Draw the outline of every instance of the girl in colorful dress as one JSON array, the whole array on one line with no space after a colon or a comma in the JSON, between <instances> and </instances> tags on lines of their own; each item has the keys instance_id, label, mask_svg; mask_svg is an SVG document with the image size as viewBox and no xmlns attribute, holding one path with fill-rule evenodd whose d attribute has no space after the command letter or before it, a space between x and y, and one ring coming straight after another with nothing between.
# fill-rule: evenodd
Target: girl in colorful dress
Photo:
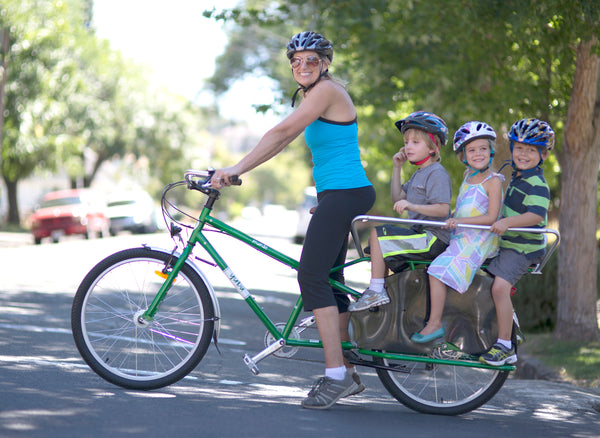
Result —
<instances>
[{"instance_id":1,"label":"girl in colorful dress","mask_svg":"<svg viewBox=\"0 0 600 438\"><path fill-rule=\"evenodd\" d=\"M490 126L482 122L472 121L464 124L454 135L454 150L461 161L467 166L464 179L457 198L454 216L446 221L445 228L453 230L448 248L432 262L428 269L430 288L431 307L429 319L425 327L410 338L414 343L426 343L445 336L445 330L441 323L445 303L447 286L461 293L466 292L476 273L486 259L495 255L498 248L498 236L490 231L470 228L461 228L459 224L491 225L498 220L502 204L502 189L503 175L493 172L490 167L493 159L496 134Z\"/></svg>"}]
</instances>

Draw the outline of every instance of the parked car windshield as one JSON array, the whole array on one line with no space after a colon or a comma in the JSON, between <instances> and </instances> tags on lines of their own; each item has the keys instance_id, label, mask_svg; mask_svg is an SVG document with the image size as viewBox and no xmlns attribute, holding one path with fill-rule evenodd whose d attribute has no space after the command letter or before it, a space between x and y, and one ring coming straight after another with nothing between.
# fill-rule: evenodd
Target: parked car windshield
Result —
<instances>
[{"instance_id":1,"label":"parked car windshield","mask_svg":"<svg viewBox=\"0 0 600 438\"><path fill-rule=\"evenodd\" d=\"M43 201L40 208L48 208L61 206L81 204L82 202L79 197L66 197L62 198L59 198Z\"/></svg>"},{"instance_id":2,"label":"parked car windshield","mask_svg":"<svg viewBox=\"0 0 600 438\"><path fill-rule=\"evenodd\" d=\"M108 203L107 205L108 207L112 207L119 206L136 204L137 201L132 199L133 200L127 200L113 201Z\"/></svg>"}]
</instances>

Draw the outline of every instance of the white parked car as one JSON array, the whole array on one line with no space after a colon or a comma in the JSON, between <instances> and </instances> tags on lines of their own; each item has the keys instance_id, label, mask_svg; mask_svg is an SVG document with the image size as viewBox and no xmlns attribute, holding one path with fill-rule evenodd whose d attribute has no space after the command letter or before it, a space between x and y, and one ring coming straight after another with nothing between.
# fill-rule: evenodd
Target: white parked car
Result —
<instances>
[{"instance_id":1,"label":"white parked car","mask_svg":"<svg viewBox=\"0 0 600 438\"><path fill-rule=\"evenodd\" d=\"M122 231L129 231L133 233L153 233L159 230L157 209L151 196L146 192L142 190L115 192L108 199L107 206L108 216L110 220L110 234L114 236Z\"/></svg>"}]
</instances>

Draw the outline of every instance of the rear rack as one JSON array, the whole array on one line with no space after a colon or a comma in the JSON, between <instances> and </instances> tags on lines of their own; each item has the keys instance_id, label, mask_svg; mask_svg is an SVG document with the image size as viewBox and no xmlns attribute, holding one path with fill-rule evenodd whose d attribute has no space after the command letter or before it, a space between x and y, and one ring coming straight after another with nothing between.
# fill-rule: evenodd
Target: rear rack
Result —
<instances>
[{"instance_id":1,"label":"rear rack","mask_svg":"<svg viewBox=\"0 0 600 438\"><path fill-rule=\"evenodd\" d=\"M351 231L354 242L360 258L365 257L358 233L357 225L366 223L389 224L394 224L410 226L411 225L421 225L439 227L445 226L447 222L397 218L380 216L360 215L354 218L351 225ZM525 232L537 234L551 234L555 236L555 239L547 250L542 260L536 265L534 265L531 274L541 274L543 268L548 261L550 257L557 247L560 241L560 235L557 230L546 228L509 228L508 231L519 232ZM477 229L488 230L492 227L483 225L459 224L456 227Z\"/></svg>"}]
</instances>

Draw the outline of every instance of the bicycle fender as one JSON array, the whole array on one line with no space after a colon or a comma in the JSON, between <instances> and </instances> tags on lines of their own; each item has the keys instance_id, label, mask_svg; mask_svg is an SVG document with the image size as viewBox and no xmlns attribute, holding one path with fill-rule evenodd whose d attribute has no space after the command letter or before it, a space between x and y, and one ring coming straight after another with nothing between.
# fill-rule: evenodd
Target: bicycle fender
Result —
<instances>
[{"instance_id":1,"label":"bicycle fender","mask_svg":"<svg viewBox=\"0 0 600 438\"><path fill-rule=\"evenodd\" d=\"M212 285L199 267L188 259L185 263L194 270L204 282L206 285L211 298L213 302L215 316L214 333L213 340L218 351L218 340L220 332L221 315L219 303ZM146 245L142 245L146 248L169 255L174 254L172 255L178 258L182 255L179 251L172 252L172 250L168 250L164 248L157 247Z\"/></svg>"}]
</instances>

